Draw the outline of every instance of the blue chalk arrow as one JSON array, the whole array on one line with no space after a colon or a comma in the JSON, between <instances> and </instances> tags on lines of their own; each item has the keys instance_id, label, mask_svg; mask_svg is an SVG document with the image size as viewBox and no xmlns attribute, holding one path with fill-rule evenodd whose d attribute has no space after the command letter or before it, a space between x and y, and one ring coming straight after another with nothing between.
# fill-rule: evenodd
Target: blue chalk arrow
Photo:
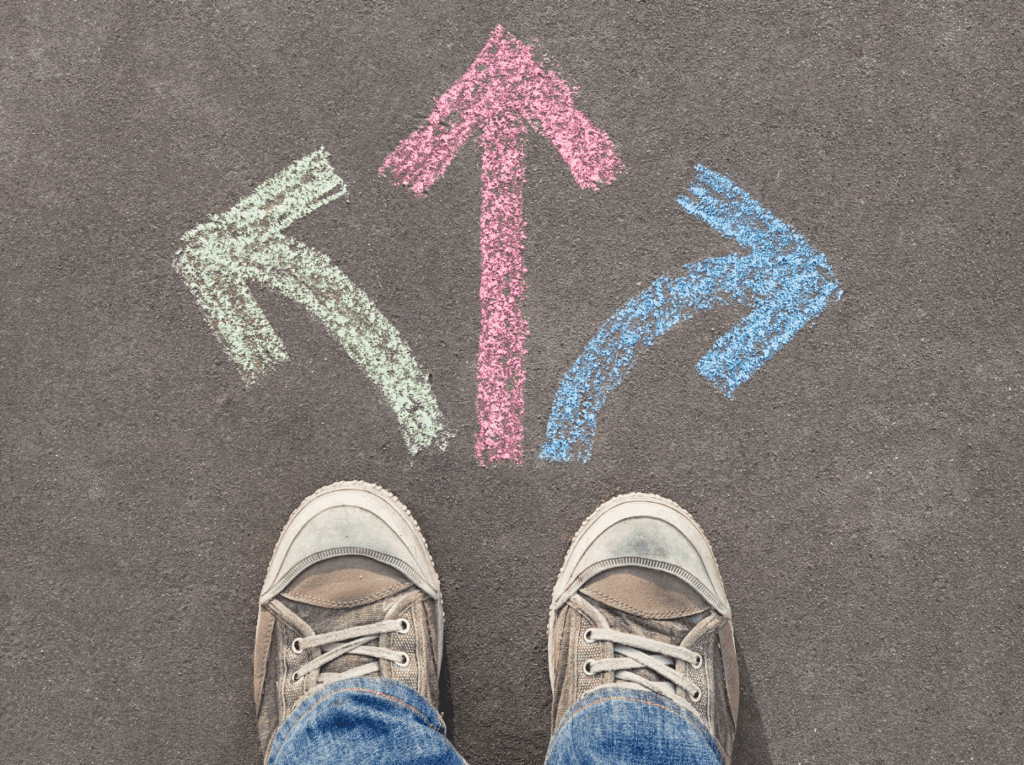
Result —
<instances>
[{"instance_id":1,"label":"blue chalk arrow","mask_svg":"<svg viewBox=\"0 0 1024 765\"><path fill-rule=\"evenodd\" d=\"M697 370L730 399L734 391L842 293L826 257L809 246L806 239L763 207L727 177L699 165L688 195L676 200L688 212L748 249L750 254L705 259L684 267L681 277L660 277L606 321L564 377L554 401L547 428L547 439L539 457L552 461L589 460L600 410L631 369L637 356L679 323L709 309L737 301L754 309L737 325L718 340L697 365Z\"/></svg>"}]
</instances>

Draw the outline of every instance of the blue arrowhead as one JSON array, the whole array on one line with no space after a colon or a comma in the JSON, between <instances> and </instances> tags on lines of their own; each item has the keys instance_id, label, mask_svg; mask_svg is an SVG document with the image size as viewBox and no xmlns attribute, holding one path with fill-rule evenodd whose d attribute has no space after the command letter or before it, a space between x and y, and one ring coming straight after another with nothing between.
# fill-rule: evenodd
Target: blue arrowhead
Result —
<instances>
[{"instance_id":1,"label":"blue arrowhead","mask_svg":"<svg viewBox=\"0 0 1024 765\"><path fill-rule=\"evenodd\" d=\"M753 310L736 326L717 340L697 365L697 370L730 399L737 387L746 381L803 327L843 293L825 256L809 246L806 239L763 207L727 177L699 165L688 195L677 200L685 210L749 250L749 254L706 259L684 267L681 277L661 277L606 321L562 380L547 425L547 440L539 457L550 461L589 460L599 411L632 368L636 356L679 323L709 309L734 302L751 306Z\"/></svg>"}]
</instances>

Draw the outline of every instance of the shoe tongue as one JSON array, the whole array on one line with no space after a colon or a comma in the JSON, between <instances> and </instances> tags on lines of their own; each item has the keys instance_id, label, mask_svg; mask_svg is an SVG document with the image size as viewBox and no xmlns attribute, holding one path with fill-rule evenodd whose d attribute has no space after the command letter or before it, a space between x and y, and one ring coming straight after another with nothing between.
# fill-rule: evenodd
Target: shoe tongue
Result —
<instances>
[{"instance_id":1,"label":"shoe tongue","mask_svg":"<svg viewBox=\"0 0 1024 765\"><path fill-rule=\"evenodd\" d=\"M692 629L712 612L711 606L693 589L673 575L639 567L620 567L602 573L590 580L579 592L598 609L608 622L611 629L648 638L678 646ZM631 671L654 682L664 682L665 678L646 668Z\"/></svg>"},{"instance_id":2,"label":"shoe tongue","mask_svg":"<svg viewBox=\"0 0 1024 765\"><path fill-rule=\"evenodd\" d=\"M351 609L324 608L296 602L292 609L317 635L361 625L372 624L384 620L386 614L397 598L403 596L400 595ZM340 673L378 660L374 658L360 655L346 654L322 666L319 672ZM337 642L320 647L324 654L338 646ZM379 646L380 636L376 636L364 645Z\"/></svg>"},{"instance_id":3,"label":"shoe tongue","mask_svg":"<svg viewBox=\"0 0 1024 765\"><path fill-rule=\"evenodd\" d=\"M677 619L706 611L710 606L694 589L677 577L669 573L636 566L629 566L610 569L595 576L579 591L584 595L603 604L632 615L652 619Z\"/></svg>"},{"instance_id":4,"label":"shoe tongue","mask_svg":"<svg viewBox=\"0 0 1024 765\"><path fill-rule=\"evenodd\" d=\"M318 634L384 621L387 613L413 584L396 569L364 556L340 556L316 563L305 570L280 594L290 602L292 610ZM346 654L322 666L319 672L340 673L378 660L366 656ZM338 644L329 644L322 647L324 653L336 648ZM364 645L379 646L379 636Z\"/></svg>"},{"instance_id":5,"label":"shoe tongue","mask_svg":"<svg viewBox=\"0 0 1024 765\"><path fill-rule=\"evenodd\" d=\"M292 581L281 594L285 598L294 602L318 606L324 608L351 608L366 605L409 588L413 584L398 570L365 556L352 555L334 557L317 563L307 568Z\"/></svg>"},{"instance_id":6,"label":"shoe tongue","mask_svg":"<svg viewBox=\"0 0 1024 765\"><path fill-rule=\"evenodd\" d=\"M678 646L682 643L687 634L699 623L711 613L710 609L700 613L676 619L651 619L637 616L603 604L596 604L593 600L586 598L590 603L600 610L601 614L607 621L610 629L644 637ZM630 671L649 680L657 682L665 682L665 678L648 668L639 668Z\"/></svg>"}]
</instances>

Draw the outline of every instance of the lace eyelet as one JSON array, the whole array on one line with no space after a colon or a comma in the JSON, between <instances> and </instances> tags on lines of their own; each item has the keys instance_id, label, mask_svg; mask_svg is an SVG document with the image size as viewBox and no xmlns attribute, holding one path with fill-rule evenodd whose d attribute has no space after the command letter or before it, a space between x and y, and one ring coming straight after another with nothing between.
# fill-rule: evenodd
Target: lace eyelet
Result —
<instances>
[{"instance_id":1,"label":"lace eyelet","mask_svg":"<svg viewBox=\"0 0 1024 765\"><path fill-rule=\"evenodd\" d=\"M593 632L593 628L588 628L584 633L583 639L587 643L593 643L595 642L592 637Z\"/></svg>"},{"instance_id":2,"label":"lace eyelet","mask_svg":"<svg viewBox=\"0 0 1024 765\"><path fill-rule=\"evenodd\" d=\"M399 620L403 626L396 631L401 634L409 633L411 626L409 620L403 618Z\"/></svg>"},{"instance_id":3,"label":"lace eyelet","mask_svg":"<svg viewBox=\"0 0 1024 765\"><path fill-rule=\"evenodd\" d=\"M302 682L302 678L299 675L297 671L292 674L291 678L293 683L298 683Z\"/></svg>"},{"instance_id":4,"label":"lace eyelet","mask_svg":"<svg viewBox=\"0 0 1024 765\"><path fill-rule=\"evenodd\" d=\"M410 662L410 658L408 654L402 651L401 655L402 659L398 661L395 661L396 666L403 667L407 666Z\"/></svg>"},{"instance_id":5,"label":"lace eyelet","mask_svg":"<svg viewBox=\"0 0 1024 765\"><path fill-rule=\"evenodd\" d=\"M697 654L692 664L693 668L698 669L703 666L703 659L701 655Z\"/></svg>"},{"instance_id":6,"label":"lace eyelet","mask_svg":"<svg viewBox=\"0 0 1024 765\"><path fill-rule=\"evenodd\" d=\"M291 649L294 654L301 654L302 650L299 644L300 638L295 638L291 644Z\"/></svg>"},{"instance_id":7,"label":"lace eyelet","mask_svg":"<svg viewBox=\"0 0 1024 765\"><path fill-rule=\"evenodd\" d=\"M585 675L589 676L593 676L595 674L591 669L593 664L593 660L589 660L584 662L582 670Z\"/></svg>"},{"instance_id":8,"label":"lace eyelet","mask_svg":"<svg viewBox=\"0 0 1024 765\"><path fill-rule=\"evenodd\" d=\"M702 697L702 694L699 688L694 693L690 694L690 697L693 702L699 702Z\"/></svg>"}]
</instances>

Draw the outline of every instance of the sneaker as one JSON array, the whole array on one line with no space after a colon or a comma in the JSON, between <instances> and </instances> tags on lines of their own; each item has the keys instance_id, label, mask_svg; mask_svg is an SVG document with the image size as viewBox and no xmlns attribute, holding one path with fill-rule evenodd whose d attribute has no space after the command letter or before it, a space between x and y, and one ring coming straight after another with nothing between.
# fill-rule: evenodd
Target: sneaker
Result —
<instances>
[{"instance_id":1,"label":"sneaker","mask_svg":"<svg viewBox=\"0 0 1024 765\"><path fill-rule=\"evenodd\" d=\"M724 764L729 765L738 714L739 678L730 609L711 545L695 520L675 503L656 495L635 493L619 496L603 504L585 521L572 542L554 588L548 628L549 671L553 696L552 734L571 706L590 691L613 684L651 691L692 712L717 741Z\"/></svg>"},{"instance_id":2,"label":"sneaker","mask_svg":"<svg viewBox=\"0 0 1024 765\"><path fill-rule=\"evenodd\" d=\"M323 684L364 676L390 678L411 687L437 707L443 624L440 583L418 525L404 505L386 490L364 482L341 482L325 487L308 497L291 516L276 545L260 597L254 657L254 691L261 747L266 752L277 728L298 702Z\"/></svg>"}]
</instances>

